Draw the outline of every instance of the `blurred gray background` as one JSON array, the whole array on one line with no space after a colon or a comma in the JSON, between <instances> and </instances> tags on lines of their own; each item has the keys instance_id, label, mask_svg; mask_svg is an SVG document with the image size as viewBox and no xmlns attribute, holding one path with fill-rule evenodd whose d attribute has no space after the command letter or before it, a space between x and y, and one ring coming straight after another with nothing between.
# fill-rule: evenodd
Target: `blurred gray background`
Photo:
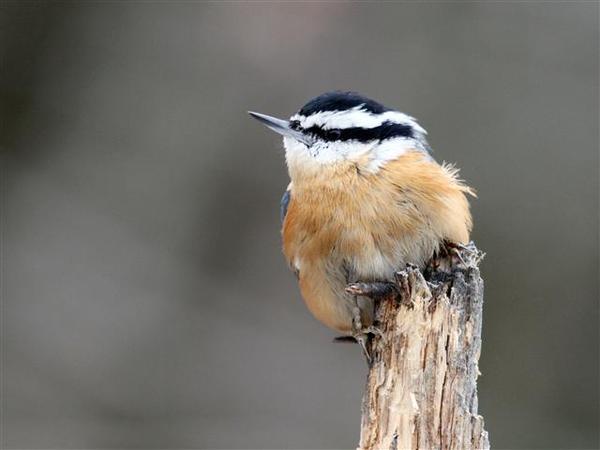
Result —
<instances>
[{"instance_id":1,"label":"blurred gray background","mask_svg":"<svg viewBox=\"0 0 600 450\"><path fill-rule=\"evenodd\" d=\"M11 3L1 3L2 282L2 444L7 448L354 448L358 440L360 398L367 369L357 346L331 344L333 334L309 316L280 252L278 202L287 180L280 140L245 115L248 109L287 117L313 96L330 89L354 89L419 118L429 132L436 159L456 162L479 196L473 203L476 243L488 254L483 266L486 288L480 405L494 448L598 448L598 3L299 3Z\"/></svg>"}]
</instances>

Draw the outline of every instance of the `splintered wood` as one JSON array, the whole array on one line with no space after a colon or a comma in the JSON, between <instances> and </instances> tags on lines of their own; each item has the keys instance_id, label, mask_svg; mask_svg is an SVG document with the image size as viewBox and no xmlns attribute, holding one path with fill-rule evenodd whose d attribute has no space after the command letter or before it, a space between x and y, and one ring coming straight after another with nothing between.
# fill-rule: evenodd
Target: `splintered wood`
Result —
<instances>
[{"instance_id":1,"label":"splintered wood","mask_svg":"<svg viewBox=\"0 0 600 450\"><path fill-rule=\"evenodd\" d=\"M408 268L396 276L400 293L379 302L376 313L376 324L383 334L373 338L370 344L372 362L363 399L359 450L450 449L462 450L489 449L489 442L482 415L478 415L477 380L481 341L483 285L478 266L482 255L472 244L457 251L457 255L442 260L437 268L427 271L426 278L417 268Z\"/></svg>"}]
</instances>

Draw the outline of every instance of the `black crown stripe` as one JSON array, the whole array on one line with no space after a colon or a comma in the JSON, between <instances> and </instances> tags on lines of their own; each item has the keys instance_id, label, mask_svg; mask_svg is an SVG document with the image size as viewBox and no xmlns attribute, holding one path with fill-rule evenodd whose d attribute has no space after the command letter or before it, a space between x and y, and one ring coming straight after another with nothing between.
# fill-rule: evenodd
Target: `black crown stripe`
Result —
<instances>
[{"instance_id":1,"label":"black crown stripe","mask_svg":"<svg viewBox=\"0 0 600 450\"><path fill-rule=\"evenodd\" d=\"M373 100L354 92L333 91L325 93L314 98L300 109L299 114L306 117L319 112L330 111L344 111L359 106L363 106L360 108L375 114L379 114L391 110Z\"/></svg>"}]
</instances>

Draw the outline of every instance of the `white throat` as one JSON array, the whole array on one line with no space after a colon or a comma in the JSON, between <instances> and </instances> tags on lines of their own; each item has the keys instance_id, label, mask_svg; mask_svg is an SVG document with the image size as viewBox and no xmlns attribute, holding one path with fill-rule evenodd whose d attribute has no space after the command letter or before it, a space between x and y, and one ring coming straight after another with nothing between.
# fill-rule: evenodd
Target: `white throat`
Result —
<instances>
[{"instance_id":1,"label":"white throat","mask_svg":"<svg viewBox=\"0 0 600 450\"><path fill-rule=\"evenodd\" d=\"M290 137L284 137L284 144L286 155L286 160L291 176L299 170L303 173L317 172L325 166L345 161L354 162L360 160L369 162L362 168L371 173L377 173L386 163L397 159L408 151L413 150L427 152L420 142L412 138L400 137L385 140L381 142L375 141L364 143L356 141L337 141L333 142L319 141L310 147Z\"/></svg>"}]
</instances>

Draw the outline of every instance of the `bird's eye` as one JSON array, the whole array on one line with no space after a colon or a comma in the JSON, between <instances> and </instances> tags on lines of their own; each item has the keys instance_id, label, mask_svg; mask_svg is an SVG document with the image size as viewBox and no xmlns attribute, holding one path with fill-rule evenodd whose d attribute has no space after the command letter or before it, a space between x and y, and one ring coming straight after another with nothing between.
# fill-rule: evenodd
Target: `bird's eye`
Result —
<instances>
[{"instance_id":1,"label":"bird's eye","mask_svg":"<svg viewBox=\"0 0 600 450\"><path fill-rule=\"evenodd\" d=\"M338 129L333 129L329 131L329 138L332 140L339 140L341 136L341 131Z\"/></svg>"},{"instance_id":2,"label":"bird's eye","mask_svg":"<svg viewBox=\"0 0 600 450\"><path fill-rule=\"evenodd\" d=\"M296 131L300 129L300 121L296 120L291 120L289 124L291 129L296 130Z\"/></svg>"}]
</instances>

